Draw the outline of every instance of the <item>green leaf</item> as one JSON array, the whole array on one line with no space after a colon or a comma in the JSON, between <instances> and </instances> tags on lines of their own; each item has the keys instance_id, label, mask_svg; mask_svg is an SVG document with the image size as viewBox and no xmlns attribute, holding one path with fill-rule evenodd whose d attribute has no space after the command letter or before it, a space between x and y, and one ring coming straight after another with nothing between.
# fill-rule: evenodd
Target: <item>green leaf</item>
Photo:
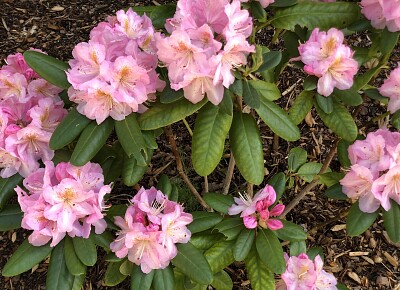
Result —
<instances>
[{"instance_id":1,"label":"green leaf","mask_svg":"<svg viewBox=\"0 0 400 290\"><path fill-rule=\"evenodd\" d=\"M4 266L2 273L3 276L8 277L15 276L29 270L34 266L39 263L43 260L49 255L53 248L51 248L48 244L46 245L37 247L30 244L26 238L23 242L13 254Z\"/></svg>"},{"instance_id":2,"label":"green leaf","mask_svg":"<svg viewBox=\"0 0 400 290\"><path fill-rule=\"evenodd\" d=\"M230 139L231 147L236 163L240 172L247 181L257 185L263 181L264 177L264 161L262 146L259 129L254 118L250 115L235 111L232 124L229 135Z\"/></svg>"},{"instance_id":3,"label":"green leaf","mask_svg":"<svg viewBox=\"0 0 400 290\"><path fill-rule=\"evenodd\" d=\"M336 286L338 290L348 290L350 289L345 286L345 285L338 283Z\"/></svg>"},{"instance_id":4,"label":"green leaf","mask_svg":"<svg viewBox=\"0 0 400 290\"><path fill-rule=\"evenodd\" d=\"M213 273L217 273L235 261L233 254L233 247L236 241L220 241L207 250L205 251L204 255L210 266Z\"/></svg>"},{"instance_id":5,"label":"green leaf","mask_svg":"<svg viewBox=\"0 0 400 290\"><path fill-rule=\"evenodd\" d=\"M155 272L152 285L154 290L173 290L174 284L174 274L171 266L169 266L164 269L162 269L152 270Z\"/></svg>"},{"instance_id":6,"label":"green leaf","mask_svg":"<svg viewBox=\"0 0 400 290\"><path fill-rule=\"evenodd\" d=\"M351 106L357 106L362 104L363 102L363 100L361 96L357 91L353 89L343 90L335 89L333 93L333 95L334 95L340 99L344 104Z\"/></svg>"},{"instance_id":7,"label":"green leaf","mask_svg":"<svg viewBox=\"0 0 400 290\"><path fill-rule=\"evenodd\" d=\"M289 117L287 113L280 107L274 103L270 101L265 99L261 99L260 107L256 110L258 114L262 119L270 128L270 129L280 137L288 141L297 141L300 137L300 131L294 123Z\"/></svg>"},{"instance_id":8,"label":"green leaf","mask_svg":"<svg viewBox=\"0 0 400 290\"><path fill-rule=\"evenodd\" d=\"M245 260L249 253L252 247L255 237L256 231L254 230L250 230L246 228L242 230L242 231L239 235L235 243L233 250L233 255L236 261L241 261Z\"/></svg>"},{"instance_id":9,"label":"green leaf","mask_svg":"<svg viewBox=\"0 0 400 290\"><path fill-rule=\"evenodd\" d=\"M149 166L141 166L137 165L137 162L134 156L130 158L125 158L122 167L122 176L124 184L128 186L132 186L138 183L147 170ZM150 163L154 150L151 149L147 149L147 156L146 163Z\"/></svg>"},{"instance_id":10,"label":"green leaf","mask_svg":"<svg viewBox=\"0 0 400 290\"><path fill-rule=\"evenodd\" d=\"M114 127L113 119L109 118L99 125L93 120L83 131L79 138L71 157L70 163L77 166L83 166L93 158L99 151L105 143L110 134Z\"/></svg>"},{"instance_id":11,"label":"green leaf","mask_svg":"<svg viewBox=\"0 0 400 290\"><path fill-rule=\"evenodd\" d=\"M163 29L167 19L173 17L176 9L176 5L172 4L166 4L168 5L163 5L157 6L151 11L150 16L150 17L152 21L152 25L157 29Z\"/></svg>"},{"instance_id":12,"label":"green leaf","mask_svg":"<svg viewBox=\"0 0 400 290\"><path fill-rule=\"evenodd\" d=\"M400 208L399 204L398 204L392 200L390 201L391 205L391 208L387 211L383 210L383 213L384 225L389 237L392 242L396 243L400 242L400 222L399 224L400 216Z\"/></svg>"},{"instance_id":13,"label":"green leaf","mask_svg":"<svg viewBox=\"0 0 400 290\"><path fill-rule=\"evenodd\" d=\"M150 131L143 131L142 134L143 137L145 142L146 148L150 149L154 149L154 150L158 149L158 145L155 138L157 137L157 133L155 129L154 131L148 130Z\"/></svg>"},{"instance_id":14,"label":"green leaf","mask_svg":"<svg viewBox=\"0 0 400 290\"><path fill-rule=\"evenodd\" d=\"M192 114L201 108L207 101L206 97L203 100L196 104L194 104L187 100L183 99L177 101L169 104L156 103L140 116L138 121L142 130L153 130L164 127L171 124L176 122Z\"/></svg>"},{"instance_id":15,"label":"green leaf","mask_svg":"<svg viewBox=\"0 0 400 290\"><path fill-rule=\"evenodd\" d=\"M298 148L292 148L289 153L288 158L288 167L289 171L296 172L300 167L302 165L307 162L307 151L303 150L305 149L300 148L296 147Z\"/></svg>"},{"instance_id":16,"label":"green leaf","mask_svg":"<svg viewBox=\"0 0 400 290\"><path fill-rule=\"evenodd\" d=\"M52 160L55 166L62 162L69 162L70 158L71 158L72 152L68 150L62 149L55 151L55 154Z\"/></svg>"},{"instance_id":17,"label":"green leaf","mask_svg":"<svg viewBox=\"0 0 400 290\"><path fill-rule=\"evenodd\" d=\"M333 98L330 96L326 97L319 95L321 94L316 94L316 98L315 98L318 105L322 110L323 112L327 114L331 114L333 111Z\"/></svg>"},{"instance_id":18,"label":"green leaf","mask_svg":"<svg viewBox=\"0 0 400 290\"><path fill-rule=\"evenodd\" d=\"M273 187L276 193L276 202L281 198L285 190L286 186L286 177L284 173L282 172L280 172L276 174L266 182Z\"/></svg>"},{"instance_id":19,"label":"green leaf","mask_svg":"<svg viewBox=\"0 0 400 290\"><path fill-rule=\"evenodd\" d=\"M163 174L162 174L157 184L156 188L166 195L169 196L171 193L172 189L172 185L167 175Z\"/></svg>"},{"instance_id":20,"label":"green leaf","mask_svg":"<svg viewBox=\"0 0 400 290\"><path fill-rule=\"evenodd\" d=\"M270 51L268 52L263 54L263 64L258 68L258 72L263 72L263 71L275 68L281 61L282 59L282 52L280 51Z\"/></svg>"},{"instance_id":21,"label":"green leaf","mask_svg":"<svg viewBox=\"0 0 400 290\"><path fill-rule=\"evenodd\" d=\"M115 121L115 127L116 133L121 144L126 154L130 157L134 156L137 161L137 164L141 166L147 166L146 159L146 146L145 141L138 123L136 118L136 114L132 113L120 121Z\"/></svg>"},{"instance_id":22,"label":"green leaf","mask_svg":"<svg viewBox=\"0 0 400 290\"><path fill-rule=\"evenodd\" d=\"M0 232L3 231L7 231L19 228L21 227L21 222L23 217L23 213L22 213L19 205L17 204L8 204L7 207L0 211Z\"/></svg>"},{"instance_id":23,"label":"green leaf","mask_svg":"<svg viewBox=\"0 0 400 290\"><path fill-rule=\"evenodd\" d=\"M222 113L232 116L233 114L233 100L234 96L232 92L229 90L225 88L224 91L224 96L221 102L218 106L219 108L219 112Z\"/></svg>"},{"instance_id":24,"label":"green leaf","mask_svg":"<svg viewBox=\"0 0 400 290\"><path fill-rule=\"evenodd\" d=\"M67 235L64 239L64 244L65 262L69 272L73 275L82 275L86 273L86 267L79 259L76 254L73 243L72 238L68 236Z\"/></svg>"},{"instance_id":25,"label":"green leaf","mask_svg":"<svg viewBox=\"0 0 400 290\"><path fill-rule=\"evenodd\" d=\"M57 244L57 245L52 252L48 269L46 277L46 289L69 290L71 290L74 283L74 277L68 270L66 263L66 258L64 254L64 240Z\"/></svg>"},{"instance_id":26,"label":"green leaf","mask_svg":"<svg viewBox=\"0 0 400 290\"><path fill-rule=\"evenodd\" d=\"M297 256L302 253L306 253L306 245L305 241L300 241L298 242L291 242L290 245L290 256Z\"/></svg>"},{"instance_id":27,"label":"green leaf","mask_svg":"<svg viewBox=\"0 0 400 290\"><path fill-rule=\"evenodd\" d=\"M73 284L71 290L82 290L83 288L84 281L86 277L86 272L84 275L74 276L73 277L74 279Z\"/></svg>"},{"instance_id":28,"label":"green leaf","mask_svg":"<svg viewBox=\"0 0 400 290\"><path fill-rule=\"evenodd\" d=\"M331 3L305 2L283 9L277 9L275 15L272 20L271 23L273 27L294 31L297 24L302 27L306 26L309 30L318 27L322 30L326 30L332 27L340 29L345 27L357 20L360 16L360 11L359 6L355 3Z\"/></svg>"},{"instance_id":29,"label":"green leaf","mask_svg":"<svg viewBox=\"0 0 400 290\"><path fill-rule=\"evenodd\" d=\"M382 54L384 54L391 53L397 44L398 42L399 36L399 32L391 32L386 28L385 28L381 31L380 44L380 50Z\"/></svg>"},{"instance_id":30,"label":"green leaf","mask_svg":"<svg viewBox=\"0 0 400 290\"><path fill-rule=\"evenodd\" d=\"M281 245L278 239L272 231L268 229L260 229L258 233L256 240L256 247L260 258L263 262L266 265L277 274L281 274L285 271L286 267L286 263L284 259L283 250Z\"/></svg>"},{"instance_id":31,"label":"green leaf","mask_svg":"<svg viewBox=\"0 0 400 290\"><path fill-rule=\"evenodd\" d=\"M320 175L319 178L319 182L327 186L328 187L330 187L335 184L339 182L344 177L344 173L342 172L327 172L325 173Z\"/></svg>"},{"instance_id":32,"label":"green leaf","mask_svg":"<svg viewBox=\"0 0 400 290\"><path fill-rule=\"evenodd\" d=\"M104 260L108 262L119 262L123 259L122 258L118 258L115 254L116 253L111 252L109 253L105 256Z\"/></svg>"},{"instance_id":33,"label":"green leaf","mask_svg":"<svg viewBox=\"0 0 400 290\"><path fill-rule=\"evenodd\" d=\"M169 83L167 81L167 84L163 91L159 94L160 96L160 102L165 104L172 103L181 99L185 96L184 95L183 89L176 91L171 88Z\"/></svg>"},{"instance_id":34,"label":"green leaf","mask_svg":"<svg viewBox=\"0 0 400 290\"><path fill-rule=\"evenodd\" d=\"M251 14L253 18L258 20L260 22L265 22L266 18L266 12L259 2L250 2L250 8Z\"/></svg>"},{"instance_id":35,"label":"green leaf","mask_svg":"<svg viewBox=\"0 0 400 290\"><path fill-rule=\"evenodd\" d=\"M96 246L91 237L87 238L88 239L77 237L75 237L72 239L75 251L77 255L77 256L82 263L87 266L92 266L96 263L97 259L97 253Z\"/></svg>"},{"instance_id":36,"label":"green leaf","mask_svg":"<svg viewBox=\"0 0 400 290\"><path fill-rule=\"evenodd\" d=\"M332 199L339 200L346 200L348 199L347 195L344 194L342 190L342 185L341 187L340 183L336 183L328 188L324 193L325 196Z\"/></svg>"},{"instance_id":37,"label":"green leaf","mask_svg":"<svg viewBox=\"0 0 400 290\"><path fill-rule=\"evenodd\" d=\"M235 79L234 83L229 87L229 91L230 91L234 94L238 96L243 96L243 81L240 79Z\"/></svg>"},{"instance_id":38,"label":"green leaf","mask_svg":"<svg viewBox=\"0 0 400 290\"><path fill-rule=\"evenodd\" d=\"M53 57L37 51L29 50L30 51L25 51L23 55L25 60L28 65L44 79L56 86L60 88L67 89L71 86L67 79L65 71L69 69L69 65L68 64Z\"/></svg>"},{"instance_id":39,"label":"green leaf","mask_svg":"<svg viewBox=\"0 0 400 290\"><path fill-rule=\"evenodd\" d=\"M192 234L190 241L192 245L201 250L206 250L208 249L219 241L226 238L221 234L220 234L213 232L209 231L205 231L196 234Z\"/></svg>"},{"instance_id":40,"label":"green leaf","mask_svg":"<svg viewBox=\"0 0 400 290\"><path fill-rule=\"evenodd\" d=\"M303 91L297 96L288 112L289 114L289 118L292 120L295 125L300 124L304 119L308 112L312 109L313 103L313 97L315 93L314 91Z\"/></svg>"},{"instance_id":41,"label":"green leaf","mask_svg":"<svg viewBox=\"0 0 400 290\"><path fill-rule=\"evenodd\" d=\"M235 217L237 218L227 218L218 224L214 227L217 230L225 236L226 236L227 240L232 240L236 238L245 227L243 223L243 219L239 217Z\"/></svg>"},{"instance_id":42,"label":"green leaf","mask_svg":"<svg viewBox=\"0 0 400 290\"><path fill-rule=\"evenodd\" d=\"M259 97L265 99L269 101L273 101L278 99L282 96L279 90L276 85L276 84L260 80L249 80L248 82L249 86L253 88L258 93Z\"/></svg>"},{"instance_id":43,"label":"green leaf","mask_svg":"<svg viewBox=\"0 0 400 290\"><path fill-rule=\"evenodd\" d=\"M307 252L307 257L308 255L309 259L314 260L317 255L319 255L323 261L324 259L324 255L323 248L321 247L314 247L310 248Z\"/></svg>"},{"instance_id":44,"label":"green leaf","mask_svg":"<svg viewBox=\"0 0 400 290\"><path fill-rule=\"evenodd\" d=\"M262 260L258 254L255 246L253 245L252 249L249 254L245 262L246 268L250 282L251 282L251 286L253 290L275 290L275 282L274 273L264 264Z\"/></svg>"},{"instance_id":45,"label":"green leaf","mask_svg":"<svg viewBox=\"0 0 400 290\"><path fill-rule=\"evenodd\" d=\"M140 267L134 264L133 269L131 276L131 279L130 290L150 290L153 280L155 272L154 270L147 274L145 274L142 272Z\"/></svg>"},{"instance_id":46,"label":"green leaf","mask_svg":"<svg viewBox=\"0 0 400 290\"><path fill-rule=\"evenodd\" d=\"M347 219L347 234L350 236L357 236L361 234L367 230L374 222L378 216L379 212L379 210L378 210L373 213L366 213L360 210L359 206L359 202L358 201L352 205L349 211L349 213Z\"/></svg>"},{"instance_id":47,"label":"green leaf","mask_svg":"<svg viewBox=\"0 0 400 290\"><path fill-rule=\"evenodd\" d=\"M108 264L105 274L104 278L104 282L106 286L115 286L125 280L127 276L122 274L120 271L120 267L125 260L121 260L120 262L112 262Z\"/></svg>"},{"instance_id":48,"label":"green leaf","mask_svg":"<svg viewBox=\"0 0 400 290\"><path fill-rule=\"evenodd\" d=\"M172 189L170 195L168 196L169 198L169 200L174 201L178 201L179 195L179 190L177 186L178 185L172 184Z\"/></svg>"},{"instance_id":49,"label":"green leaf","mask_svg":"<svg viewBox=\"0 0 400 290\"><path fill-rule=\"evenodd\" d=\"M228 214L228 209L233 205L234 201L233 197L229 195L224 195L220 193L210 192L203 194L203 198L210 207L219 212L223 213Z\"/></svg>"},{"instance_id":50,"label":"green leaf","mask_svg":"<svg viewBox=\"0 0 400 290\"><path fill-rule=\"evenodd\" d=\"M311 182L320 171L323 165L320 163L314 162L310 162L302 165L297 172L300 177L304 180L308 182Z\"/></svg>"},{"instance_id":51,"label":"green leaf","mask_svg":"<svg viewBox=\"0 0 400 290\"><path fill-rule=\"evenodd\" d=\"M60 149L69 144L77 137L81 134L81 133L91 121L91 120L77 111L76 108L72 108L70 112L67 115L60 123L55 130L51 137L49 145L52 150Z\"/></svg>"},{"instance_id":52,"label":"green leaf","mask_svg":"<svg viewBox=\"0 0 400 290\"><path fill-rule=\"evenodd\" d=\"M345 168L349 168L351 165L350 158L349 160L348 153L348 147L353 143L351 142L346 141L342 139L341 139L338 144L337 153L340 164Z\"/></svg>"},{"instance_id":53,"label":"green leaf","mask_svg":"<svg viewBox=\"0 0 400 290\"><path fill-rule=\"evenodd\" d=\"M364 94L368 96L370 98L374 100L377 100L381 102L386 102L387 104L388 98L383 96L379 93L379 90L375 88L370 88L372 89L368 89L364 90Z\"/></svg>"},{"instance_id":54,"label":"green leaf","mask_svg":"<svg viewBox=\"0 0 400 290\"><path fill-rule=\"evenodd\" d=\"M280 0L278 1L273 3L269 6L276 7L288 7L294 5L299 1L297 0Z\"/></svg>"},{"instance_id":55,"label":"green leaf","mask_svg":"<svg viewBox=\"0 0 400 290\"><path fill-rule=\"evenodd\" d=\"M272 232L280 239L284 241L297 242L303 241L307 239L307 235L303 228L300 226L292 222L284 220L280 220L283 224L283 228L276 230Z\"/></svg>"},{"instance_id":56,"label":"green leaf","mask_svg":"<svg viewBox=\"0 0 400 290\"><path fill-rule=\"evenodd\" d=\"M16 193L14 189L17 185L21 185L22 183L23 177L21 176L17 173L10 177L6 178L0 178L0 210L2 210L13 196L16 196Z\"/></svg>"},{"instance_id":57,"label":"green leaf","mask_svg":"<svg viewBox=\"0 0 400 290\"><path fill-rule=\"evenodd\" d=\"M198 283L207 285L211 283L213 279L213 274L212 274L210 266L202 253L189 242L185 244L176 244L178 249L178 253L176 257L171 261L173 265L177 267L183 273L189 277L189 278Z\"/></svg>"},{"instance_id":58,"label":"green leaf","mask_svg":"<svg viewBox=\"0 0 400 290\"><path fill-rule=\"evenodd\" d=\"M200 110L197 116L193 133L192 146L192 160L195 171L202 176L206 176L213 172L213 171L220 162L223 152L226 138L232 122L232 116L221 112L218 106L213 105L212 103L208 103Z\"/></svg>"},{"instance_id":59,"label":"green leaf","mask_svg":"<svg viewBox=\"0 0 400 290\"><path fill-rule=\"evenodd\" d=\"M217 290L232 290L233 286L233 282L229 275L224 271L217 272L214 276L213 282L210 284Z\"/></svg>"},{"instance_id":60,"label":"green leaf","mask_svg":"<svg viewBox=\"0 0 400 290\"><path fill-rule=\"evenodd\" d=\"M314 76L308 75L304 80L303 87L305 91L311 91L316 89L317 87L318 78Z\"/></svg>"},{"instance_id":61,"label":"green leaf","mask_svg":"<svg viewBox=\"0 0 400 290\"><path fill-rule=\"evenodd\" d=\"M376 74L384 67L380 65L376 66L376 67L369 70L361 75L357 75L354 79L354 83L352 87L353 90L358 91L364 88L365 84L366 86L374 76Z\"/></svg>"},{"instance_id":62,"label":"green leaf","mask_svg":"<svg viewBox=\"0 0 400 290\"><path fill-rule=\"evenodd\" d=\"M251 107L256 109L259 108L260 104L260 96L258 90L256 89L251 85L250 85L249 81L245 80L243 82L243 99L246 104Z\"/></svg>"},{"instance_id":63,"label":"green leaf","mask_svg":"<svg viewBox=\"0 0 400 290\"><path fill-rule=\"evenodd\" d=\"M212 212L196 211L191 213L193 217L193 222L188 225L188 229L193 233L195 233L200 232L213 227L219 223L224 218L218 213Z\"/></svg>"},{"instance_id":64,"label":"green leaf","mask_svg":"<svg viewBox=\"0 0 400 290\"><path fill-rule=\"evenodd\" d=\"M342 105L335 101L333 103L333 110L331 114L327 114L315 103L315 107L324 124L334 132L340 137L347 141L352 141L356 139L358 131L358 129L351 115L346 108Z\"/></svg>"}]
</instances>

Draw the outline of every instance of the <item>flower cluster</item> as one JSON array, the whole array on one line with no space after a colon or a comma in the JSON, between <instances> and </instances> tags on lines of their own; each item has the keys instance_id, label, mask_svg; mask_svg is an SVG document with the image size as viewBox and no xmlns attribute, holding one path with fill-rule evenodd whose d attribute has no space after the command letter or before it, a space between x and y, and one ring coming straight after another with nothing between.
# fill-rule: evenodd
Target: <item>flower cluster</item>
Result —
<instances>
[{"instance_id":1,"label":"flower cluster","mask_svg":"<svg viewBox=\"0 0 400 290\"><path fill-rule=\"evenodd\" d=\"M124 218L120 217L114 217L115 224L121 228L115 241L111 243L110 248L120 258L127 256L130 261L141 266L141 271L147 274L154 269L162 269L168 266L170 261L176 256L177 252L176 243L187 243L191 237L191 233L186 227L193 219L191 214L183 212L183 207L178 203L171 201L160 191L153 187L148 190L142 188L134 197L131 201L132 205L128 207Z\"/></svg>"},{"instance_id":2,"label":"flower cluster","mask_svg":"<svg viewBox=\"0 0 400 290\"><path fill-rule=\"evenodd\" d=\"M160 80L155 70L158 60L155 54L154 31L151 21L146 15L140 16L130 9L126 12L122 10L117 12L116 17L109 17L108 22L102 22L91 31L89 42L79 43L72 52L74 58L69 63L71 68L67 73L68 80L72 85L68 92L71 100L78 103L77 110L90 119L95 119L99 125L109 116L117 120L121 120L131 113L141 111L145 109L142 104L148 100L154 98L156 91L164 89L165 83Z\"/></svg>"},{"instance_id":3,"label":"flower cluster","mask_svg":"<svg viewBox=\"0 0 400 290\"><path fill-rule=\"evenodd\" d=\"M378 29L382 29L386 27L391 32L400 31L400 0L362 0L360 4L362 7L361 11L367 19L371 21L372 26Z\"/></svg>"},{"instance_id":4,"label":"flower cluster","mask_svg":"<svg viewBox=\"0 0 400 290\"><path fill-rule=\"evenodd\" d=\"M350 170L340 182L343 188L343 192L350 198L355 200L359 199L359 206L362 211L369 213L374 212L378 209L380 205L387 211L391 208L390 199L392 199L400 205L400 133L396 132L391 132L386 129L379 129L378 131L369 133L365 140L359 140L349 147L348 151L350 160L352 165Z\"/></svg>"},{"instance_id":5,"label":"flower cluster","mask_svg":"<svg viewBox=\"0 0 400 290\"><path fill-rule=\"evenodd\" d=\"M38 76L26 63L21 52L13 55L7 56L6 63L0 70L0 176L6 178L18 173L25 177L39 168L39 158L44 161L53 159L54 153L49 147L50 138L56 127L68 112L63 107L63 103L58 95L63 90L54 86Z\"/></svg>"},{"instance_id":6,"label":"flower cluster","mask_svg":"<svg viewBox=\"0 0 400 290\"><path fill-rule=\"evenodd\" d=\"M337 282L335 277L331 274L323 270L323 262L320 256L318 254L313 261L305 254L303 253L298 256L289 257L285 253L285 259L287 263L286 271L281 276L282 280L277 283L277 290L337 290L336 286Z\"/></svg>"},{"instance_id":7,"label":"flower cluster","mask_svg":"<svg viewBox=\"0 0 400 290\"><path fill-rule=\"evenodd\" d=\"M388 108L391 113L395 113L396 111L400 109L400 67L398 67L391 72L389 76L384 82L382 86L379 89L380 94L389 98Z\"/></svg>"},{"instance_id":8,"label":"flower cluster","mask_svg":"<svg viewBox=\"0 0 400 290\"><path fill-rule=\"evenodd\" d=\"M52 239L50 246L55 246L63 239L66 234L72 237L79 237L88 238L91 231L91 226L94 226L97 234L103 233L107 225L103 217L102 211L104 207L103 201L104 195L111 192L111 186L103 184L104 179L100 165L90 162L80 168L64 162L60 163L55 167L51 161L45 161L45 168L41 168L24 179L23 183L25 188L30 192L28 194L18 186L15 190L18 195L18 201L24 214L22 221L22 227L29 230L33 230L33 232L29 237L29 242L36 246L44 245Z\"/></svg>"},{"instance_id":9,"label":"flower cluster","mask_svg":"<svg viewBox=\"0 0 400 290\"><path fill-rule=\"evenodd\" d=\"M247 63L247 55L255 50L253 46L248 43L246 39L251 34L253 25L252 20L247 10L241 9L239 0L233 0L230 4L228 0L180 0L177 4L177 10L173 18L167 20L166 29L171 35L167 37L157 34L156 39L157 53L159 58L168 68L168 76L173 90L183 89L185 98L194 103L201 101L207 93L208 99L215 105L219 104L223 97L224 87L228 88L235 80L231 70Z\"/></svg>"},{"instance_id":10,"label":"flower cluster","mask_svg":"<svg viewBox=\"0 0 400 290\"><path fill-rule=\"evenodd\" d=\"M283 227L283 223L277 219L272 219L269 217L275 217L280 215L284 210L285 206L281 204L276 204L273 208L269 209L269 207L275 203L276 199L276 193L273 187L267 184L263 189L258 192L253 198L249 197L246 193L240 194L239 192L240 198L234 198L236 204L232 205L228 210L229 215L235 215L241 213L240 217L242 217L244 224L246 228L253 229L259 226L273 230L279 229Z\"/></svg>"},{"instance_id":11,"label":"flower cluster","mask_svg":"<svg viewBox=\"0 0 400 290\"><path fill-rule=\"evenodd\" d=\"M353 58L354 52L347 46L343 44L344 36L342 32L334 28L329 29L327 32L321 31L321 33L317 27L312 32L308 41L300 45L298 49L300 54L301 55L293 60L300 60L305 64L304 69L308 74L319 77L317 88L318 94L325 96L329 96L335 87L341 90L349 89L353 84L353 78L358 69L358 64Z\"/></svg>"}]
</instances>

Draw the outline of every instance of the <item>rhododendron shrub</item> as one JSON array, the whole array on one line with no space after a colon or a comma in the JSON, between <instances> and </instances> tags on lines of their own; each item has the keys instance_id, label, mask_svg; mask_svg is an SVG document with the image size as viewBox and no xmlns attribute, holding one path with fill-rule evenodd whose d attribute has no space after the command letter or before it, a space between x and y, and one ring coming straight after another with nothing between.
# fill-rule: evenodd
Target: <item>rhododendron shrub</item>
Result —
<instances>
[{"instance_id":1,"label":"rhododendron shrub","mask_svg":"<svg viewBox=\"0 0 400 290\"><path fill-rule=\"evenodd\" d=\"M71 237L79 237L88 238L91 232L92 225L97 235L104 232L107 226L104 217L104 196L112 191L110 185L104 185L104 179L101 168L98 164L92 163L88 163L82 167L77 167L65 162L61 162L55 166L51 161L45 161L45 168L41 168L24 179L23 184L27 191L24 190L18 186L15 189L18 195L18 202L24 214L21 226L26 229L34 231L29 237L29 242L36 246L41 246L47 243L51 240L50 246L54 247L67 235Z\"/></svg>"},{"instance_id":2,"label":"rhododendron shrub","mask_svg":"<svg viewBox=\"0 0 400 290\"><path fill-rule=\"evenodd\" d=\"M347 216L346 234L359 237L378 217L392 242L400 242L399 154L400 126L398 68L390 72L388 62L398 41L396 1L300 1L180 0L175 4L128 8L117 12L93 28L87 41L76 44L68 64L35 50L11 56L0 72L0 161L2 169L0 183L0 231L22 227L34 231L4 266L2 275L13 276L25 272L50 255L46 289L58 289L61 282L68 289L82 288L87 267L97 263L97 245L106 251L107 268L102 284L113 287L131 275L131 289L180 289L233 288L233 281L225 268L237 261L244 267L252 289L345 289L329 272L329 261L323 271L322 252L314 259L308 238L321 234L337 219L299 224L298 215L287 214L312 190L319 201L326 185L324 204L336 199L344 200L335 214L339 217ZM67 116L58 95L70 97ZM329 145L319 132L328 132L336 138ZM22 180L18 173L26 177L13 200L13 189ZM160 172L174 173L172 154L176 163L176 174L170 178ZM342 282L354 286L342 273L338 274ZM104 207L105 194L112 205ZM112 193L109 183L114 182L117 186ZM319 130L308 130L317 122ZM6 204L17 198L20 204ZM132 197L132 187L140 191ZM152 164L154 151L158 162ZM368 116L359 117L367 108ZM381 84L383 74L389 77ZM28 258L26 252L36 253Z\"/></svg>"}]
</instances>

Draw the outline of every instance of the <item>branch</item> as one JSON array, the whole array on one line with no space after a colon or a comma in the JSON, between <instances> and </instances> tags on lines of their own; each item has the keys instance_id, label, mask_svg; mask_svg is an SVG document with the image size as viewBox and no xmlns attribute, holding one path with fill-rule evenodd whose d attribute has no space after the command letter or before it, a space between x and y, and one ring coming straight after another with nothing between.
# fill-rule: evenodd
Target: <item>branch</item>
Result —
<instances>
[{"instance_id":1,"label":"branch","mask_svg":"<svg viewBox=\"0 0 400 290\"><path fill-rule=\"evenodd\" d=\"M174 155L176 161L177 169L180 175L183 180L187 185L192 193L198 201L205 209L209 209L209 207L207 204L193 185L185 173L183 169L182 161L181 160L177 147L175 140L175 137L170 126L164 127L164 131L166 135L171 146L171 149Z\"/></svg>"},{"instance_id":2,"label":"branch","mask_svg":"<svg viewBox=\"0 0 400 290\"><path fill-rule=\"evenodd\" d=\"M229 189L233 175L235 166L235 160L232 153L231 154L230 159L227 172L224 183L223 188L222 194L227 195L229 191Z\"/></svg>"},{"instance_id":3,"label":"branch","mask_svg":"<svg viewBox=\"0 0 400 290\"><path fill-rule=\"evenodd\" d=\"M335 155L336 151L339 141L338 137L329 152L324 163L319 172L314 178L311 183L310 183L286 206L284 212L278 217L281 218L285 218L285 217L311 190L318 185L319 177L319 175L325 173L329 166L332 160Z\"/></svg>"}]
</instances>

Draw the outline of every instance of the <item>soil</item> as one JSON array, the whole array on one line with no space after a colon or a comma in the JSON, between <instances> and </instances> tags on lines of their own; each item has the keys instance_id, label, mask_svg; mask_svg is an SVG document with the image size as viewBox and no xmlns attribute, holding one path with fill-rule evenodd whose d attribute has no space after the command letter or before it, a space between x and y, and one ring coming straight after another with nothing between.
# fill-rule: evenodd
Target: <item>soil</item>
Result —
<instances>
[{"instance_id":1,"label":"soil","mask_svg":"<svg viewBox=\"0 0 400 290\"><path fill-rule=\"evenodd\" d=\"M327 200L322 194L325 188L321 186L316 188L306 196L294 210L287 215L287 219L303 226L309 232L308 247L321 246L325 254L325 267L328 272L333 272L339 281L351 289L400 289L399 252L400 244L394 244L388 240L380 219L362 236L351 238L346 235L345 220L337 217L351 205L347 202ZM73 47L79 42L87 41L89 32L97 23L105 19L107 15L113 15L119 9L131 6L156 3L149 0L137 1L84 0L0 0L0 60L15 52L22 52L32 47L41 49L49 54L65 61L70 60ZM299 146L307 150L310 161L323 162L335 138L331 131L324 126L316 113L312 111L306 121L299 125L303 137L297 142L291 144L279 139L278 150L273 150L273 134L265 125L260 124L264 146L266 172L272 175L287 168L287 156L290 149ZM45 261L31 271L12 278L0 277L0 289L22 290L45 289L45 277L48 261ZM153 157L151 169L146 174L146 186L157 180L162 168L164 173L171 177L177 176L174 159L166 139L163 134L158 140L161 148ZM279 89L287 94L280 100L282 107L289 107L294 98L302 89L302 83L298 81L305 73L294 67L289 67L282 75L279 81ZM98 263L89 269L85 283L84 289L129 289L128 279L116 287L105 287L103 281L106 264L102 258L105 253L100 253ZM0 233L0 270L22 241L30 232L23 230ZM196 176L190 164L190 137L182 123L172 126L178 136L177 141L185 167L190 178ZM358 124L362 133L375 128L367 128L363 126L383 108L375 102L368 102L360 110ZM233 280L235 289L251 289L242 264L236 263L227 269ZM209 177L210 190L220 190L227 165L227 161ZM296 179L295 186L284 194L284 203L288 203L305 185ZM232 194L245 187L245 182L236 171L231 188ZM259 39L267 46L270 39L271 31L264 31ZM341 168L338 161L335 157L330 168L337 171ZM392 67L399 59L399 50L397 49L393 58ZM193 178L201 191L201 179ZM115 194L118 196L131 190L126 188ZM351 41L368 41L360 35L360 40L352 39ZM194 118L188 122L193 127Z\"/></svg>"}]
</instances>

